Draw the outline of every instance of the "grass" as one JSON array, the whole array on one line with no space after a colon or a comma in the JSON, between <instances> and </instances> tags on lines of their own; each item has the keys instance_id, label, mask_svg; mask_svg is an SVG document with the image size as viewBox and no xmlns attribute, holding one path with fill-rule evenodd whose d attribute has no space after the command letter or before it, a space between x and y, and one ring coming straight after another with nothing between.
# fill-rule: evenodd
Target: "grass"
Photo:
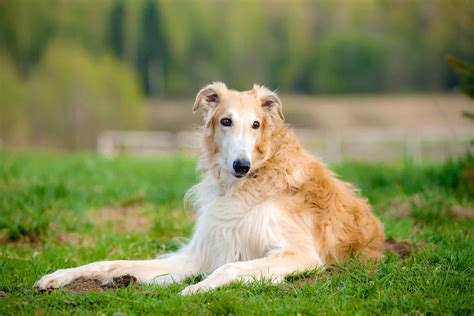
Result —
<instances>
[{"instance_id":1,"label":"grass","mask_svg":"<svg viewBox=\"0 0 474 316\"><path fill-rule=\"evenodd\" d=\"M157 158L143 158L121 157L110 159L87 153L0 152L0 314L80 314L309 314L325 313L330 314L470 314L474 313L473 236L473 218L474 198L472 183L473 158L436 165L418 165L408 162L388 164L342 163L332 167L344 178L359 186L385 224L387 238L406 241L418 249L403 259L389 252L377 267L363 265L355 260L331 268L326 272L313 272L292 276L282 285L272 285L262 281L250 285L234 284L212 292L186 297L178 295L188 282L164 287L134 285L116 290L76 294L63 290L39 293L32 289L33 283L42 275L58 269L105 259L146 259L176 248L192 231L193 215L182 208L182 197L189 186L197 180L194 159L182 155Z\"/></svg>"}]
</instances>

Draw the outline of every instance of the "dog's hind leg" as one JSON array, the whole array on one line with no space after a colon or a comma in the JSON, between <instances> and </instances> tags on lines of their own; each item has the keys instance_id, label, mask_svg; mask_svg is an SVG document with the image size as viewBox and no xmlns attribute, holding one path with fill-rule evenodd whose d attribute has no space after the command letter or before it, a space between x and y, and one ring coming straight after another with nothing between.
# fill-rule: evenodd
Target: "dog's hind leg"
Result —
<instances>
[{"instance_id":1,"label":"dog's hind leg","mask_svg":"<svg viewBox=\"0 0 474 316\"><path fill-rule=\"evenodd\" d=\"M199 292L207 291L235 281L241 281L248 282L261 278L269 280L275 283L279 283L283 281L285 276L294 272L302 272L313 269L323 267L323 264L318 255L310 257L302 255L297 255L292 253L288 253L247 261L229 263L224 265L217 269L204 280L196 284L186 287L182 292L183 296Z\"/></svg>"},{"instance_id":2,"label":"dog's hind leg","mask_svg":"<svg viewBox=\"0 0 474 316\"><path fill-rule=\"evenodd\" d=\"M83 266L72 268L58 270L55 272L44 276L33 285L40 290L54 289L68 284L78 278L82 277L101 280L99 281L106 283L115 277L119 277L125 275L130 275L134 277L141 283L156 284L166 284L180 281L188 276L198 273L200 269L192 257L182 254L172 254L167 257L162 259L146 260L129 260L103 261L91 263Z\"/></svg>"}]
</instances>

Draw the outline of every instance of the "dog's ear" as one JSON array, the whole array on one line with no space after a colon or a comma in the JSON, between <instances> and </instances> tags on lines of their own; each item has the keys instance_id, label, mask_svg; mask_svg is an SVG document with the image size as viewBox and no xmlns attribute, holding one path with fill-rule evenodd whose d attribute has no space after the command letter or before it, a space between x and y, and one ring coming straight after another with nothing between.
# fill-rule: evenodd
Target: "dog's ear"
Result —
<instances>
[{"instance_id":1,"label":"dog's ear","mask_svg":"<svg viewBox=\"0 0 474 316\"><path fill-rule=\"evenodd\" d=\"M277 95L277 94L265 87L260 85L254 84L253 91L256 96L260 101L263 109L267 112L274 118L276 118L282 121L285 119L282 110L282 105L281 101Z\"/></svg>"},{"instance_id":2,"label":"dog's ear","mask_svg":"<svg viewBox=\"0 0 474 316\"><path fill-rule=\"evenodd\" d=\"M206 116L208 111L214 109L218 105L221 100L222 96L227 90L227 88L225 84L221 82L214 82L206 86L200 90L196 96L195 101L193 107L193 113L197 112L198 110L203 109L205 113L203 114Z\"/></svg>"}]
</instances>

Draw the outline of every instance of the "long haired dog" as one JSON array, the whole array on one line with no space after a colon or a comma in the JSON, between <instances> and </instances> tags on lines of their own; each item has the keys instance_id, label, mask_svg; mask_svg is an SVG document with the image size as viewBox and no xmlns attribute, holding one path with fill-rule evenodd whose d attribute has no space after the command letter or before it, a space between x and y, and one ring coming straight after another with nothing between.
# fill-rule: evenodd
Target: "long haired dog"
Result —
<instances>
[{"instance_id":1,"label":"long haired dog","mask_svg":"<svg viewBox=\"0 0 474 316\"><path fill-rule=\"evenodd\" d=\"M178 251L153 260L121 261L102 261L74 268L59 270L40 279L35 285L39 289L50 289L64 286L80 276L98 279L105 283L115 277L129 274L137 278L140 282L160 285L180 281L187 277L202 273L208 275L203 281L185 288L182 293L187 294L213 289L237 280L246 281L262 278L281 283L288 274L312 269L339 262L357 255L364 260L375 260L381 257L384 239L383 226L373 214L366 200L358 196L357 190L349 184L341 181L319 161L311 157L302 147L294 135L285 124L280 100L275 93L262 86L255 85L252 90L241 92L228 89L224 83L216 82L205 87L197 94L193 111L202 111L204 120L199 168L202 172L202 180L188 192L187 196L198 216L194 233L189 243Z\"/></svg>"}]
</instances>

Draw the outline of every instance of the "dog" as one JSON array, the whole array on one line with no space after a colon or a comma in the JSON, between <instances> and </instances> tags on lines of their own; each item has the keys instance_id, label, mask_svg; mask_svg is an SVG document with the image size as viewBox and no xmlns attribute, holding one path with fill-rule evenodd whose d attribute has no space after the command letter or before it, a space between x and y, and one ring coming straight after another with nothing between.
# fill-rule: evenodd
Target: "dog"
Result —
<instances>
[{"instance_id":1,"label":"dog","mask_svg":"<svg viewBox=\"0 0 474 316\"><path fill-rule=\"evenodd\" d=\"M380 221L374 216L368 203L351 184L342 181L321 162L306 152L285 122L280 97L264 86L254 85L252 90L241 92L227 88L224 83L215 82L198 91L192 112L202 111L204 123L200 131L202 144L198 168L202 173L202 180L188 191L185 198L197 213L197 222L192 237L189 242L176 252L151 260L126 260L97 262L78 267L59 270L43 277L34 286L41 290L53 289L66 285L79 277L94 278L106 283L116 277L130 274L142 283L162 285L181 281L191 276L201 274L208 275L202 281L184 288L183 295L211 290L235 281L249 282L263 278L276 283L282 282L288 274L303 272L341 262L355 256L365 261L376 261L381 258L384 241L384 229Z\"/></svg>"}]
</instances>

